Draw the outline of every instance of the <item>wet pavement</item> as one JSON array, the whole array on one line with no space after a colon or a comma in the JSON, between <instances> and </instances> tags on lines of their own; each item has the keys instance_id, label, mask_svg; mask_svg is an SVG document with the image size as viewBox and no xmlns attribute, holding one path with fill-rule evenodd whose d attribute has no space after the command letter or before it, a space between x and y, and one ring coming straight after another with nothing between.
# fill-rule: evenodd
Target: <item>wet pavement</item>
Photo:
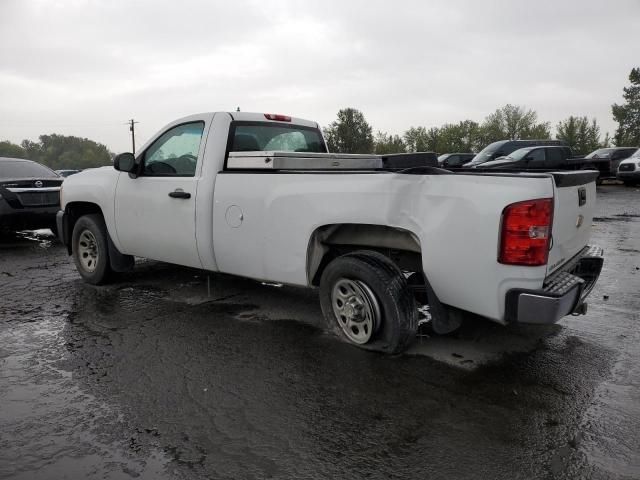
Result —
<instances>
[{"instance_id":1,"label":"wet pavement","mask_svg":"<svg viewBox=\"0 0 640 480\"><path fill-rule=\"evenodd\" d=\"M599 187L599 202L592 242L605 247L605 266L586 316L565 318L558 325L542 328L503 328L478 319L468 322L458 334L446 337L421 336L408 354L390 357L363 351L342 343L325 332L315 291L276 286L143 260L135 271L102 288L82 283L63 247L44 234L0 240L0 479L90 479L415 478L473 478L504 479L555 478L640 479L640 190L611 185Z\"/></svg>"}]
</instances>

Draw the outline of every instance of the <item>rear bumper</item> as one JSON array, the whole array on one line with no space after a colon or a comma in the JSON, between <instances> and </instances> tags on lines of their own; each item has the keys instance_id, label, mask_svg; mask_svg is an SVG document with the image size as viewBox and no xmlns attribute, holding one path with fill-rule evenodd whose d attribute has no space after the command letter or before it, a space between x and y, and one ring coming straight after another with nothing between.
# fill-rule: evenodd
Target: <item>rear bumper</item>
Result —
<instances>
[{"instance_id":1,"label":"rear bumper","mask_svg":"<svg viewBox=\"0 0 640 480\"><path fill-rule=\"evenodd\" d=\"M542 290L529 290L519 289L511 290L507 293L505 315L506 322L513 322L533 324L552 324L569 314L586 314L586 298L594 287L602 269L603 261L603 250L596 246L588 246L566 264L563 268L546 278Z\"/></svg>"}]
</instances>

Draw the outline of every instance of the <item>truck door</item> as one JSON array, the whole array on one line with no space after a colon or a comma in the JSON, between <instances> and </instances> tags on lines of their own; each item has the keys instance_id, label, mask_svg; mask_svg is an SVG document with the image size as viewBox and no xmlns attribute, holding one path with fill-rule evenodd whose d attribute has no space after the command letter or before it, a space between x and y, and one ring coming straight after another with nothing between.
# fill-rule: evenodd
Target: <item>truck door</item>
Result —
<instances>
[{"instance_id":1,"label":"truck door","mask_svg":"<svg viewBox=\"0 0 640 480\"><path fill-rule=\"evenodd\" d=\"M127 173L121 173L118 181L115 198L115 216L117 236L125 253L153 259L198 268L202 267L197 251L195 221L196 173L198 164L202 159L204 122L196 121L175 126L169 129L154 141L137 159L140 163L138 178L133 178Z\"/></svg>"},{"instance_id":2,"label":"truck door","mask_svg":"<svg viewBox=\"0 0 640 480\"><path fill-rule=\"evenodd\" d=\"M560 169L564 166L566 154L563 154L563 149L559 148L546 148L546 169Z\"/></svg>"},{"instance_id":3,"label":"truck door","mask_svg":"<svg viewBox=\"0 0 640 480\"><path fill-rule=\"evenodd\" d=\"M542 169L546 168L545 148L537 148L539 149L534 149L529 152L526 157L527 165L527 169Z\"/></svg>"}]
</instances>

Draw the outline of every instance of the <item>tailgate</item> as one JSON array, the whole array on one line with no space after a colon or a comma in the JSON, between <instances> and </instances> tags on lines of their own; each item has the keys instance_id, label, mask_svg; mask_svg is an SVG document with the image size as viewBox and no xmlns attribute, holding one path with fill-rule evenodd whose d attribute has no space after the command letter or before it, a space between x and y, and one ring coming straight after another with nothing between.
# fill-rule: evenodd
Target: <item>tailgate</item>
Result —
<instances>
[{"instance_id":1,"label":"tailgate","mask_svg":"<svg viewBox=\"0 0 640 480\"><path fill-rule=\"evenodd\" d=\"M548 260L547 274L552 273L577 254L587 245L590 238L592 222L595 207L596 195L596 186L595 181L599 172L589 171L578 171L574 172L553 172L554 186L554 214L552 230L552 243Z\"/></svg>"}]
</instances>

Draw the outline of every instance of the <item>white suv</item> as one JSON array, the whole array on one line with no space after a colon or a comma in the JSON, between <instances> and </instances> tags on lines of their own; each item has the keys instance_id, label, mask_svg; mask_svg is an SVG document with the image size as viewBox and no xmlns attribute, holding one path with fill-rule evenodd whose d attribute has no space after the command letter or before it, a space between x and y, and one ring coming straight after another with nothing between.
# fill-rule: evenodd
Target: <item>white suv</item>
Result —
<instances>
[{"instance_id":1,"label":"white suv","mask_svg":"<svg viewBox=\"0 0 640 480\"><path fill-rule=\"evenodd\" d=\"M617 178L623 181L626 186L631 186L640 184L640 149L638 149L632 156L624 160L618 165Z\"/></svg>"}]
</instances>

